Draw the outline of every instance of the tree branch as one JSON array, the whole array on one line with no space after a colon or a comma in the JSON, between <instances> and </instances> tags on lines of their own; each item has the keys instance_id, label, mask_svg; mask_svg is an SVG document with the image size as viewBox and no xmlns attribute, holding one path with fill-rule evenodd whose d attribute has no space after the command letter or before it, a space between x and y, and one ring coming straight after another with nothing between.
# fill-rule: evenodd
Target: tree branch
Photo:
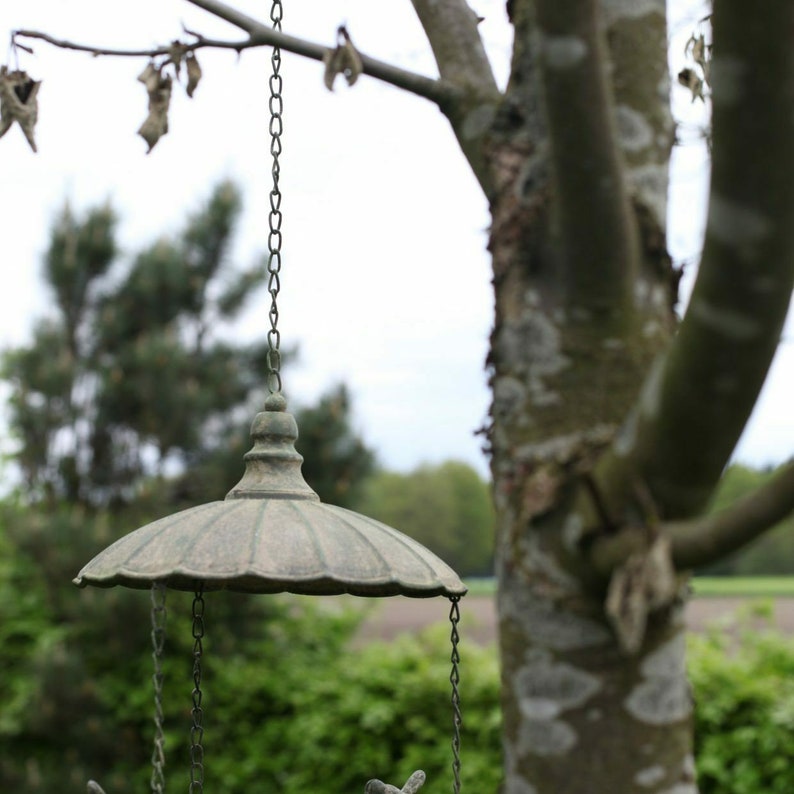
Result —
<instances>
[{"instance_id":1,"label":"tree branch","mask_svg":"<svg viewBox=\"0 0 794 794\"><path fill-rule=\"evenodd\" d=\"M275 31L270 27L217 0L187 0L192 4L197 6L247 32L255 46L270 45L321 62L328 47ZM426 77L361 54L363 73L432 101L440 105L452 100L458 94L455 89L441 80Z\"/></svg>"},{"instance_id":2,"label":"tree branch","mask_svg":"<svg viewBox=\"0 0 794 794\"><path fill-rule=\"evenodd\" d=\"M495 79L478 30L479 18L464 0L411 0L431 46L442 79L461 88L486 96L499 95Z\"/></svg>"},{"instance_id":3,"label":"tree branch","mask_svg":"<svg viewBox=\"0 0 794 794\"><path fill-rule=\"evenodd\" d=\"M781 468L768 482L719 513L696 520L671 523L666 528L672 544L672 555L677 570L693 569L715 561L747 544L794 512L794 459Z\"/></svg>"},{"instance_id":4,"label":"tree branch","mask_svg":"<svg viewBox=\"0 0 794 794\"><path fill-rule=\"evenodd\" d=\"M640 475L652 492L660 513L668 520L688 518L703 509L754 407L778 343L794 284L794 236L791 230L794 204L794 50L785 36L770 36L768 31L794 28L794 4L765 2L748 15L746 5L738 0L721 0L714 10L713 115L713 157L710 206L703 259L687 315L670 350L648 378L643 395L610 453L601 460L595 471L603 496L619 512L630 498L628 482ZM747 152L747 141L753 141L752 153Z\"/></svg>"},{"instance_id":5,"label":"tree branch","mask_svg":"<svg viewBox=\"0 0 794 794\"><path fill-rule=\"evenodd\" d=\"M559 221L559 239L564 261L569 304L577 308L620 313L629 311L633 301L633 286L638 258L636 231L630 209L614 122L614 102L606 74L608 59L598 22L598 3L593 0L537 0L538 47L552 155L553 174Z\"/></svg>"},{"instance_id":6,"label":"tree branch","mask_svg":"<svg viewBox=\"0 0 794 794\"><path fill-rule=\"evenodd\" d=\"M431 46L442 80L459 90L454 100L440 105L449 120L461 148L486 195L490 197L492 175L483 148L486 136L490 129L502 99L479 33L479 19L465 0L411 0Z\"/></svg>"},{"instance_id":7,"label":"tree branch","mask_svg":"<svg viewBox=\"0 0 794 794\"><path fill-rule=\"evenodd\" d=\"M670 88L665 0L647 0L642 7L643 12L638 22L636 7L621 0L601 0L601 21L611 63L609 77L614 99L618 143L626 169L626 183L633 202L646 210L640 224L644 261L649 259L650 248L663 252L666 225L669 160L674 136L674 126L669 102L660 102L660 92L669 93Z\"/></svg>"},{"instance_id":8,"label":"tree branch","mask_svg":"<svg viewBox=\"0 0 794 794\"><path fill-rule=\"evenodd\" d=\"M778 470L770 480L718 513L691 520L660 523L651 518L647 519L655 530L667 537L670 542L672 559L676 570L682 572L703 566L720 559L749 543L794 512L794 458ZM588 553L593 570L606 579L633 554L647 551L649 534L638 530L637 526L624 526L615 531L600 535L591 546Z\"/></svg>"},{"instance_id":9,"label":"tree branch","mask_svg":"<svg viewBox=\"0 0 794 794\"><path fill-rule=\"evenodd\" d=\"M482 142L496 113L496 107L501 98L477 31L477 19L464 0L447 0L431 3L426 0L414 0L414 5L430 40L442 78L436 81L362 55L363 73L436 102L450 121L463 151L485 192L489 191L490 177L482 153ZM187 0L193 4L246 31L253 41L264 44L276 44L287 51L322 61L326 48L300 39L276 33L269 27L217 0Z\"/></svg>"},{"instance_id":10,"label":"tree branch","mask_svg":"<svg viewBox=\"0 0 794 794\"><path fill-rule=\"evenodd\" d=\"M215 0L187 0L249 33L249 39L233 42L210 39L192 32L187 32L196 38L196 42L178 43L185 52L204 48L229 49L239 52L248 49L265 46L278 46L283 50L322 62L328 47L279 32ZM431 78L397 67L362 54L363 73L443 106L455 99L459 91L445 81ZM145 49L109 49L62 40L38 31L19 30L14 32L13 36L38 39L57 47L104 56L133 57L154 57L170 54L173 44Z\"/></svg>"}]
</instances>

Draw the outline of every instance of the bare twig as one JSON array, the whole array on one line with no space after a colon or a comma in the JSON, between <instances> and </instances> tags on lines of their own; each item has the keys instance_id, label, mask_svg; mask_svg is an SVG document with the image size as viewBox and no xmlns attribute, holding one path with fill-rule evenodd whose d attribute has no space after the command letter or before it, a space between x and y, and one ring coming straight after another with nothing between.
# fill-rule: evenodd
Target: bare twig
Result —
<instances>
[{"instance_id":1,"label":"bare twig","mask_svg":"<svg viewBox=\"0 0 794 794\"><path fill-rule=\"evenodd\" d=\"M16 38L38 39L59 48L89 53L95 56L130 57L147 57L152 58L171 55L173 43L148 49L117 49L92 46L56 38L44 32L31 30L15 30L12 35L15 46L21 46L29 52L33 52L17 42ZM193 32L185 30L187 34L196 38L195 42L179 42L180 48L185 52L193 51L203 48L231 49L237 52L250 48L262 46L262 44L249 38L239 42L232 42L210 39Z\"/></svg>"}]
</instances>

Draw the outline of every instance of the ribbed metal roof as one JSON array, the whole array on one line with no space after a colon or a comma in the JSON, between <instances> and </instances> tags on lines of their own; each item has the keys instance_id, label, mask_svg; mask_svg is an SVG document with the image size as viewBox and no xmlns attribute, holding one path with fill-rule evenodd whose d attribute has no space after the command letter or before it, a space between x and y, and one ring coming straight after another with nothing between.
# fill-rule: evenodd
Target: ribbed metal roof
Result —
<instances>
[{"instance_id":1,"label":"ribbed metal roof","mask_svg":"<svg viewBox=\"0 0 794 794\"><path fill-rule=\"evenodd\" d=\"M225 589L255 593L288 592L315 595L353 594L361 596L462 596L467 590L455 572L433 553L398 530L354 512L321 503L300 474L301 457L293 447L298 431L293 416L284 412L285 402L270 398L265 412L258 414L251 429L255 447L245 456L246 470L242 479L223 501L210 502L152 522L124 536L92 559L73 581L82 586L149 588L153 581L162 580L172 589L193 590L200 581L205 590Z\"/></svg>"}]
</instances>

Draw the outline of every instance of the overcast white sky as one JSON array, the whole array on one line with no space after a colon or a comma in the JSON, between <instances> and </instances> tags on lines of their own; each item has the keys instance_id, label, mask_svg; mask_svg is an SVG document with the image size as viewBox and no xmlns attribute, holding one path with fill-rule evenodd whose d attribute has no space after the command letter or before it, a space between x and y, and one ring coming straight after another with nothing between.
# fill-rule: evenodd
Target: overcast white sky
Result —
<instances>
[{"instance_id":1,"label":"overcast white sky","mask_svg":"<svg viewBox=\"0 0 794 794\"><path fill-rule=\"evenodd\" d=\"M489 262L486 250L487 206L440 112L429 103L365 77L351 90L340 81L333 94L323 87L321 65L284 53L285 134L282 174L284 244L280 325L285 345L298 343L302 358L285 372L285 389L295 402L309 402L340 379L353 389L357 425L387 467L406 470L420 463L458 458L488 472L475 431L485 420L489 400L484 365L492 314ZM235 254L242 265L266 248L270 168L267 126L269 51L200 53L205 76L192 101L175 89L169 132L147 157L145 143L135 133L146 114L146 90L135 80L145 63L139 59L97 59L34 42L35 57L20 52L20 65L42 82L36 156L15 127L0 142L0 346L24 342L34 319L49 311L38 270L52 219L67 198L78 211L109 198L121 216L121 243L128 252L177 229L220 179L231 177L244 189L245 209ZM0 5L0 36L14 28L43 29L57 37L116 47L148 47L178 38L183 24L206 35L233 40L243 38L235 29L180 0L137 0L133 3L92 0L7 0ZM362 52L434 76L433 60L408 0L284 0L284 31L331 45L337 25L344 21ZM761 465L787 459L794 449L794 344L783 344L752 423L738 451L739 459ZM688 258L697 252L707 166L703 149L693 145L678 158L669 241L676 258ZM471 0L485 20L481 28L501 81L506 78L510 41L503 0ZM261 296L238 332L248 337L267 331L267 301ZM241 0L234 5L266 21L270 4ZM680 88L676 105L689 110Z\"/></svg>"}]
</instances>

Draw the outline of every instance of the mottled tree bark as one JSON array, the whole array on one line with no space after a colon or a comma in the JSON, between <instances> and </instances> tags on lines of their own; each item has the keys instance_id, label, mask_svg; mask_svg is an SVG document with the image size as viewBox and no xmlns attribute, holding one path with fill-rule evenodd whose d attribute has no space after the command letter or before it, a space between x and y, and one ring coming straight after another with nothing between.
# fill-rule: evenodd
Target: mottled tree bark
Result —
<instances>
[{"instance_id":1,"label":"mottled tree bark","mask_svg":"<svg viewBox=\"0 0 794 794\"><path fill-rule=\"evenodd\" d=\"M634 521L646 547L647 521L641 498L614 515L599 515L598 494L590 494L590 471L636 400L645 375L669 343L673 330L673 277L664 246L665 196L672 127L666 106L660 110L659 90L667 86L664 3L644 3L643 10L617 3L544 2L512 4L516 36L512 78L493 138L494 195L492 236L497 312L491 355L493 392L492 465L499 522L497 554L505 743L506 791L512 794L629 791L659 792L693 784L691 705L685 677L683 631L677 592L668 591L666 603L654 614L635 654L625 652L604 609L610 574L592 569L578 546L586 530L601 531ZM627 67L641 38L662 45L642 52L642 68L611 77ZM577 511L576 494L584 488L593 512Z\"/></svg>"}]
</instances>

